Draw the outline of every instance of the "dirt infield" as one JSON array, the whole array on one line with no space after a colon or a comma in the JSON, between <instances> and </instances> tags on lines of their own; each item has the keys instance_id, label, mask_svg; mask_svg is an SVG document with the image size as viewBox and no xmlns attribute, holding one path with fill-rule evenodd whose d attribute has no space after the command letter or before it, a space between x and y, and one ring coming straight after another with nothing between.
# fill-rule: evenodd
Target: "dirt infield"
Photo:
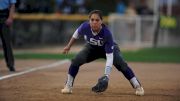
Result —
<instances>
[{"instance_id":1,"label":"dirt infield","mask_svg":"<svg viewBox=\"0 0 180 101\"><path fill-rule=\"evenodd\" d=\"M66 74L68 70L69 62L60 65L52 68L48 68L35 71L25 74L0 80L0 101L180 101L180 64L168 64L154 63L156 64L150 63L129 63L144 87L145 91L145 96L140 97L134 95L134 91L128 81L123 77L122 73L119 73L114 67L111 75L109 85L109 87L107 91L101 94L96 94L91 92L91 88L96 82L99 77L103 75L104 69L104 62L95 61L89 64L86 64L81 67L79 74L78 74L74 84L73 94L65 95L61 94L61 89L63 88L66 78ZM7 75L18 73L29 69L34 68L41 66L45 66L58 61L56 60L16 60L16 66L17 72L13 73L9 72L6 67L3 60L0 60L0 77Z\"/></svg>"}]
</instances>

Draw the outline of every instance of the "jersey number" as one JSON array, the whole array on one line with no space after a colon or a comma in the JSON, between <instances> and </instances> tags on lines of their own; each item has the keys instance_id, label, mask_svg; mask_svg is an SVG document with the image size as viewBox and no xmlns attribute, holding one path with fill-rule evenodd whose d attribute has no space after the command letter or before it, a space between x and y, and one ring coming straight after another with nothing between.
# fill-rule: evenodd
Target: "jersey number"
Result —
<instances>
[{"instance_id":1,"label":"jersey number","mask_svg":"<svg viewBox=\"0 0 180 101\"><path fill-rule=\"evenodd\" d=\"M101 40L97 40L93 38L90 38L90 44L94 45L103 46L103 42Z\"/></svg>"}]
</instances>

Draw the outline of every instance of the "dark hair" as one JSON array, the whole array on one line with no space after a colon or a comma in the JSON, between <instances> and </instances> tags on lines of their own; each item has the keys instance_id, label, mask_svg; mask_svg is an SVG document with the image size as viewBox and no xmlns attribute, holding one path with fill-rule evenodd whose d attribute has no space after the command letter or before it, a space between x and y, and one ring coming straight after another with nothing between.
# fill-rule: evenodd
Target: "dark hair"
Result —
<instances>
[{"instance_id":1,"label":"dark hair","mask_svg":"<svg viewBox=\"0 0 180 101\"><path fill-rule=\"evenodd\" d=\"M89 13L89 18L90 18L92 14L96 14L101 18L99 19L103 20L102 13L102 11L98 10L94 10Z\"/></svg>"}]
</instances>

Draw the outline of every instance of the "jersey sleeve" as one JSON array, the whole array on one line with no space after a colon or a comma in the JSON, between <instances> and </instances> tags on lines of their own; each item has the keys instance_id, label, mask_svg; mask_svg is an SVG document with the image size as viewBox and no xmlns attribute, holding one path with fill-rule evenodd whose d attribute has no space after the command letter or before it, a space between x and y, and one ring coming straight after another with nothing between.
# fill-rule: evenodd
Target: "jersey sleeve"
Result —
<instances>
[{"instance_id":1,"label":"jersey sleeve","mask_svg":"<svg viewBox=\"0 0 180 101\"><path fill-rule=\"evenodd\" d=\"M78 29L77 28L72 37L76 39L80 38L79 37Z\"/></svg>"},{"instance_id":2,"label":"jersey sleeve","mask_svg":"<svg viewBox=\"0 0 180 101\"><path fill-rule=\"evenodd\" d=\"M80 37L83 33L83 28L84 30L85 23L83 23L78 27L77 31L79 34Z\"/></svg>"},{"instance_id":3,"label":"jersey sleeve","mask_svg":"<svg viewBox=\"0 0 180 101\"><path fill-rule=\"evenodd\" d=\"M76 39L78 39L81 35L82 37L84 23L82 24L77 28L72 37Z\"/></svg>"}]
</instances>

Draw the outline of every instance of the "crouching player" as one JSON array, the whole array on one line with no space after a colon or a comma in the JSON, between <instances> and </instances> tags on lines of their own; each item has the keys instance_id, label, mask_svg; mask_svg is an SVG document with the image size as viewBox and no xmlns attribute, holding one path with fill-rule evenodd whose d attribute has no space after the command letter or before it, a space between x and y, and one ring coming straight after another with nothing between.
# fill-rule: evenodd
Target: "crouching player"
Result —
<instances>
[{"instance_id":1,"label":"crouching player","mask_svg":"<svg viewBox=\"0 0 180 101\"><path fill-rule=\"evenodd\" d=\"M75 41L77 39L81 36L83 36L86 42L86 44L84 48L78 53L72 61L68 71L67 80L64 88L61 92L64 94L68 94L72 93L72 89L74 81L75 78L79 70L79 67L84 64L100 58L104 58L106 59L105 70L104 74L99 80L97 85L91 89L93 90L91 91L97 92L101 92L105 91L108 85L108 82L111 71L113 65L118 69L116 70L121 71L126 78L130 83L135 90L135 94L140 96L144 95L144 91L142 86L138 80L137 79L134 73L131 69L123 59L120 52L118 45L113 41L112 34L109 30L106 25L103 24L102 12L99 10L94 10L89 13L89 21L87 21L81 24L74 33L72 37L67 45L63 50L63 53L66 54L68 53L71 47Z\"/></svg>"}]
</instances>

